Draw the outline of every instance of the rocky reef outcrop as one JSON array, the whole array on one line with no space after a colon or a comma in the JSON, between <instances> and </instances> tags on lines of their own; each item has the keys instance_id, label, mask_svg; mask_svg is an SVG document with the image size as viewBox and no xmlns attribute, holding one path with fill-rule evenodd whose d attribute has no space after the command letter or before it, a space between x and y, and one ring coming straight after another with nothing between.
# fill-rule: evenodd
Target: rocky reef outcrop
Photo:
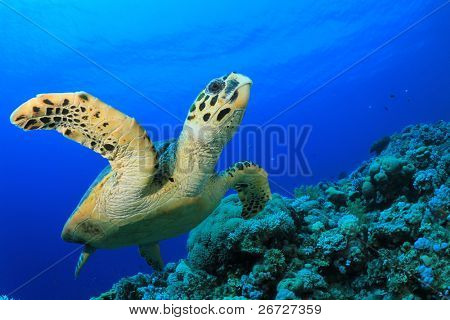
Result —
<instances>
[{"instance_id":1,"label":"rocky reef outcrop","mask_svg":"<svg viewBox=\"0 0 450 320\"><path fill-rule=\"evenodd\" d=\"M288 198L275 194L264 210L251 220L245 220L240 217L241 208L236 194L225 198L217 209L201 224L190 233L188 241L188 257L176 263L168 263L163 271L123 278L109 291L100 295L98 299L443 299L448 298L450 287L449 225L450 219L450 123L440 122L433 125L421 125L409 126L400 133L384 139L383 145L372 147L378 155L364 163L346 178L335 182L325 182L295 190L295 198Z\"/></svg>"}]
</instances>

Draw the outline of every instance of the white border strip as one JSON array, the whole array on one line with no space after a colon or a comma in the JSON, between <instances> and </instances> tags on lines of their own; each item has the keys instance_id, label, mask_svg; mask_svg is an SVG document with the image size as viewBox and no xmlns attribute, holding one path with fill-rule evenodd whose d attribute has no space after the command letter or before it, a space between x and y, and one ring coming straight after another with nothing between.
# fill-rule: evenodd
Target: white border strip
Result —
<instances>
[{"instance_id":1,"label":"white border strip","mask_svg":"<svg viewBox=\"0 0 450 320\"><path fill-rule=\"evenodd\" d=\"M12 300L8 301L0 301L0 319L14 320L19 319L67 320L94 319L122 320L129 319L234 319L299 319L303 318L312 319L378 320L389 319L406 319L411 320L418 319L443 319L450 313L450 303L446 301L324 301L246 301L236 300L214 301L37 301ZM140 314L131 314L130 310L140 311L147 310Z\"/></svg>"}]
</instances>

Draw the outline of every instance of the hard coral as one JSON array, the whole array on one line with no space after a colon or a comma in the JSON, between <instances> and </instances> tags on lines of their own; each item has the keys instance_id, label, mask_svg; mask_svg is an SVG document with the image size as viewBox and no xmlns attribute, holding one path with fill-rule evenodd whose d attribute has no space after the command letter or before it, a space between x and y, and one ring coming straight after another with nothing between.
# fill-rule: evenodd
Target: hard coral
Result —
<instances>
[{"instance_id":1,"label":"hard coral","mask_svg":"<svg viewBox=\"0 0 450 320\"><path fill-rule=\"evenodd\" d=\"M439 299L448 298L450 285L449 240L448 225L450 221L450 153L449 124L443 121L433 125L419 125L407 127L401 134L393 135L381 155L366 162L346 178L339 181L296 189L296 198L290 199L275 195L263 211L253 218L245 221L240 215L241 207L238 197L234 195L225 198L217 209L188 236L188 258L167 265L162 272L121 279L109 292L98 297L104 299Z\"/></svg>"},{"instance_id":2,"label":"hard coral","mask_svg":"<svg viewBox=\"0 0 450 320\"><path fill-rule=\"evenodd\" d=\"M383 150L385 150L388 145L389 145L390 141L391 140L389 136L386 136L382 138L373 143L373 144L370 149L371 154L373 152L377 154L375 155L379 155L381 154Z\"/></svg>"}]
</instances>

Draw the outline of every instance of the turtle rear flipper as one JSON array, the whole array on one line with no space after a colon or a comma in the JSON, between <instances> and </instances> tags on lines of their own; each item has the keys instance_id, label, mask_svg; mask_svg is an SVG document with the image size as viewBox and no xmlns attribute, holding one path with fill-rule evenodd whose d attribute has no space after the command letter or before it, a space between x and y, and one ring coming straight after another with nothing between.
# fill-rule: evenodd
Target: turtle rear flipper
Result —
<instances>
[{"instance_id":1,"label":"turtle rear flipper","mask_svg":"<svg viewBox=\"0 0 450 320\"><path fill-rule=\"evenodd\" d=\"M158 243L151 243L143 245L139 245L139 251L141 255L152 268L157 271L161 271L163 269L164 265L160 252L160 247Z\"/></svg>"},{"instance_id":2,"label":"turtle rear flipper","mask_svg":"<svg viewBox=\"0 0 450 320\"><path fill-rule=\"evenodd\" d=\"M241 201L243 207L242 212L242 217L246 219L253 217L263 209L268 201L271 197L271 193L266 171L250 161L242 161L235 164L225 171L221 173L221 179L225 179L225 185L230 188L234 188L238 192L238 196Z\"/></svg>"},{"instance_id":3,"label":"turtle rear flipper","mask_svg":"<svg viewBox=\"0 0 450 320\"><path fill-rule=\"evenodd\" d=\"M150 183L157 166L157 153L145 130L133 119L85 92L42 94L27 101L14 111L11 116L11 122L24 130L49 129L55 129L66 137L87 147L107 158L114 170L122 172L132 172L134 177L138 172L140 177L144 177L143 183Z\"/></svg>"},{"instance_id":4,"label":"turtle rear flipper","mask_svg":"<svg viewBox=\"0 0 450 320\"><path fill-rule=\"evenodd\" d=\"M82 268L92 254L93 253L95 252L95 248L89 245L85 245L79 257L75 270L75 278L77 278Z\"/></svg>"}]
</instances>

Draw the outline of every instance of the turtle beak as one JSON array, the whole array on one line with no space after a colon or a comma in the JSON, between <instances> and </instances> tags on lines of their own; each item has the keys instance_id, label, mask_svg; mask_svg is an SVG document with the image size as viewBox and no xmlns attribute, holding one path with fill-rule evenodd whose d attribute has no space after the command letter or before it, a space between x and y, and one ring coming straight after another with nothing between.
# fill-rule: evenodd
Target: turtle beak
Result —
<instances>
[{"instance_id":1,"label":"turtle beak","mask_svg":"<svg viewBox=\"0 0 450 320\"><path fill-rule=\"evenodd\" d=\"M252 81L250 78L244 75L240 74L236 74L236 79L240 84L240 86L243 86L249 84L247 85L252 85L253 82Z\"/></svg>"},{"instance_id":2,"label":"turtle beak","mask_svg":"<svg viewBox=\"0 0 450 320\"><path fill-rule=\"evenodd\" d=\"M248 103L250 96L250 91L251 83L249 84L245 84L236 89L238 96L236 100L234 102L235 107L239 109L242 109L246 107Z\"/></svg>"},{"instance_id":3,"label":"turtle beak","mask_svg":"<svg viewBox=\"0 0 450 320\"><path fill-rule=\"evenodd\" d=\"M252 80L249 78L241 74L236 74L236 79L239 83L239 85L232 97L232 101L235 96L235 100L230 102L233 102L234 106L239 109L243 109L247 106L250 96L250 89L252 84Z\"/></svg>"}]
</instances>

